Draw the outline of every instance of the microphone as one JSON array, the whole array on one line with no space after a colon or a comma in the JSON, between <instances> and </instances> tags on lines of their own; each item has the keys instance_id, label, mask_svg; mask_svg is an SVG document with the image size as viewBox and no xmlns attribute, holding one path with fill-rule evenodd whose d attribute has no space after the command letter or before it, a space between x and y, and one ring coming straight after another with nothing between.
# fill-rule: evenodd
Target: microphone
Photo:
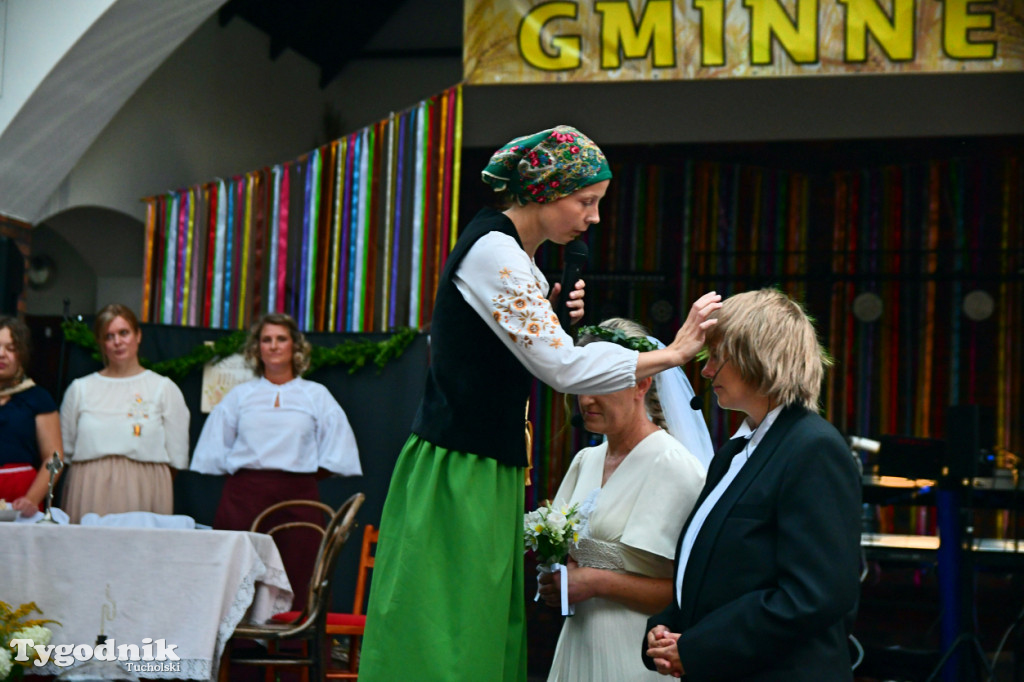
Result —
<instances>
[{"instance_id":1,"label":"microphone","mask_svg":"<svg viewBox=\"0 0 1024 682\"><path fill-rule=\"evenodd\" d=\"M577 239L568 243L565 248L565 264L561 282L561 291L557 314L560 324L567 333L570 329L571 321L567 304L569 300L569 294L575 287L576 282L581 278L582 270L588 259L589 251L587 244Z\"/></svg>"},{"instance_id":2,"label":"microphone","mask_svg":"<svg viewBox=\"0 0 1024 682\"><path fill-rule=\"evenodd\" d=\"M690 400L689 406L694 410L701 410L703 406L703 393L697 394ZM713 385L715 380L728 361L728 359L722 363L709 382Z\"/></svg>"},{"instance_id":3,"label":"microphone","mask_svg":"<svg viewBox=\"0 0 1024 682\"><path fill-rule=\"evenodd\" d=\"M581 414L575 413L571 416L570 422L573 427L577 429L584 429L584 420Z\"/></svg>"},{"instance_id":4,"label":"microphone","mask_svg":"<svg viewBox=\"0 0 1024 682\"><path fill-rule=\"evenodd\" d=\"M846 438L852 450L860 450L875 454L879 453L881 446L881 442L877 440L851 435Z\"/></svg>"}]
</instances>

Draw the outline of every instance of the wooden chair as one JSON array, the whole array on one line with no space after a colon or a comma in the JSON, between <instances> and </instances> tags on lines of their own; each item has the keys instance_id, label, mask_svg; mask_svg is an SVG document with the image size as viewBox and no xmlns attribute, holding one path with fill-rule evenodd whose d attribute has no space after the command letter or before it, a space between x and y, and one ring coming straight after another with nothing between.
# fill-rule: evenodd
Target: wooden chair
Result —
<instances>
[{"instance_id":1,"label":"wooden chair","mask_svg":"<svg viewBox=\"0 0 1024 682\"><path fill-rule=\"evenodd\" d=\"M375 561L374 551L378 538L378 530L372 525L367 524L364 529L358 576L352 613L347 614L335 613L328 614L326 630L328 637L337 636L350 636L349 655L349 669L344 671L328 668L324 679L358 679L359 656L362 637L365 631L366 617L363 612L369 571L373 569Z\"/></svg>"},{"instance_id":2,"label":"wooden chair","mask_svg":"<svg viewBox=\"0 0 1024 682\"><path fill-rule=\"evenodd\" d=\"M373 569L375 561L374 551L378 538L378 531L373 525L367 524L364 529L353 609L351 613L338 613L332 612L327 614L326 632L329 640L333 636L350 636L350 641L348 670L326 669L325 679L358 679L358 659L361 640L365 630L366 617L363 613L369 572ZM274 615L273 620L280 622L289 622L298 616L299 612L293 611Z\"/></svg>"},{"instance_id":3,"label":"wooden chair","mask_svg":"<svg viewBox=\"0 0 1024 682\"><path fill-rule=\"evenodd\" d=\"M274 667L299 667L303 672L303 680L322 680L325 668L323 657L327 648L326 620L330 601L331 582L338 554L348 538L355 521L355 516L365 498L362 493L356 493L340 506L336 512L321 503L305 500L286 501L267 508L254 522L253 526L258 528L263 519L279 509L291 506L309 506L332 511L330 519L325 528L306 521L288 522L270 529L269 534L289 528L302 527L315 528L322 536L308 590L306 607L288 622L273 621L265 624L239 624L229 641L222 659L219 675L221 682L230 681L230 669L232 664L266 666L268 679L273 679ZM265 655L233 659L231 649L232 641L237 639L252 640L265 640L270 644L281 642L297 642L303 645L299 652L279 652L269 649Z\"/></svg>"}]
</instances>

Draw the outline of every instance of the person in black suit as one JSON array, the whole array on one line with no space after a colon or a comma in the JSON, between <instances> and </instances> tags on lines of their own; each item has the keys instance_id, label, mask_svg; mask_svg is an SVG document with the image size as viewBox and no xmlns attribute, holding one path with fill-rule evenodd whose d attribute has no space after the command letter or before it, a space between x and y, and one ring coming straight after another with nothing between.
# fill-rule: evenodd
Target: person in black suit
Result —
<instances>
[{"instance_id":1,"label":"person in black suit","mask_svg":"<svg viewBox=\"0 0 1024 682\"><path fill-rule=\"evenodd\" d=\"M752 682L824 682L853 679L847 637L855 616L859 591L861 485L849 446L836 429L817 414L817 402L825 367L831 363L819 345L812 323L800 305L777 290L765 289L736 295L725 300L706 336L709 355L701 375L710 379L721 407L746 414L743 425L713 459L701 494L682 531L676 554L673 600L665 610L649 619L642 655L647 668L694 682L721 680Z\"/></svg>"}]
</instances>

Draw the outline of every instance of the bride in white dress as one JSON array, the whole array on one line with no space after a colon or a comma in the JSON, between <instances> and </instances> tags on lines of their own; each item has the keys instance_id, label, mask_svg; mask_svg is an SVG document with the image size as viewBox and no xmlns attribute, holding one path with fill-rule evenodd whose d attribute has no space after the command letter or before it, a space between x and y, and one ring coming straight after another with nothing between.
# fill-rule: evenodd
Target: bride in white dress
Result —
<instances>
[{"instance_id":1,"label":"bride in white dress","mask_svg":"<svg viewBox=\"0 0 1024 682\"><path fill-rule=\"evenodd\" d=\"M573 460L554 500L580 504L587 517L577 548L572 548L567 562L569 602L575 605L575 616L565 619L547 682L621 682L658 679L660 675L644 668L637 643L642 637L648 616L663 609L670 602L673 559L680 530L701 490L713 447L702 417L691 417L688 402L694 392L680 369L678 375L640 380L635 387L600 396L579 395L580 410L587 430L607 436L603 444L581 450ZM581 344L602 341L623 342L623 336L646 340L646 331L636 322L612 317L591 334L581 335ZM540 592L546 603L557 608L561 602L558 572L541 576ZM667 432L658 392L673 396L681 411L668 423L685 432L676 434L687 446Z\"/></svg>"}]
</instances>

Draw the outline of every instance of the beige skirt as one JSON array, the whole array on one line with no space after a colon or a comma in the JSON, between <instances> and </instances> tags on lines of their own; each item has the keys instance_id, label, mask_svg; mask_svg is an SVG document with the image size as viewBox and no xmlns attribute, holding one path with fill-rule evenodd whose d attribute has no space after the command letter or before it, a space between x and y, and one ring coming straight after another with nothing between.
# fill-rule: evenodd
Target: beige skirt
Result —
<instances>
[{"instance_id":1,"label":"beige skirt","mask_svg":"<svg viewBox=\"0 0 1024 682\"><path fill-rule=\"evenodd\" d=\"M77 524L86 513L94 512L100 515L133 511L148 511L163 514L173 514L173 491L170 467L166 464L138 462L120 455L113 455L72 464L60 507L69 515L71 522Z\"/></svg>"}]
</instances>

